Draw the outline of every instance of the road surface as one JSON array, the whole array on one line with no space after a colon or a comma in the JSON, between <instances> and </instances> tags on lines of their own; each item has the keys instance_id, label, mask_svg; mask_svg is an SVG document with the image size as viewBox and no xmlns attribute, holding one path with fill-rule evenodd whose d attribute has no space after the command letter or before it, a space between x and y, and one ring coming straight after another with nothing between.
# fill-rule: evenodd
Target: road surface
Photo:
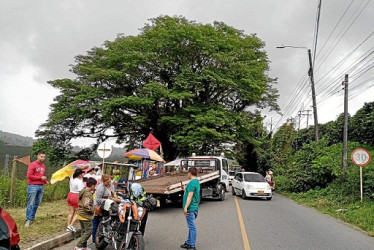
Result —
<instances>
[{"instance_id":1,"label":"road surface","mask_svg":"<svg viewBox=\"0 0 374 250\"><path fill-rule=\"evenodd\" d=\"M257 250L280 249L291 250L318 249L325 250L334 249L338 250L353 249L374 250L374 238L368 236L364 233L351 227L340 221L309 208L299 205L291 200L275 193L272 201L254 199L243 199L233 196L228 192L224 201L205 200L201 204L197 221L198 236L196 248L200 250L209 250L246 249ZM161 208L151 212L148 219L145 237L145 245L147 250L180 249L180 245L185 241L188 232L184 216L180 207L169 207ZM69 244L56 248L60 250L74 249L76 240ZM96 249L91 243L88 247Z\"/></svg>"}]
</instances>

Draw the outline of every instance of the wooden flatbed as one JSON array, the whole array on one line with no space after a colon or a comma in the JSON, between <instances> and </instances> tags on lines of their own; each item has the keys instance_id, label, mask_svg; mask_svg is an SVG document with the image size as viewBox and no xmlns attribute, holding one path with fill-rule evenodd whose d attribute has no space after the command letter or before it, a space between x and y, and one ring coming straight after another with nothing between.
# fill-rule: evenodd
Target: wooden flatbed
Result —
<instances>
[{"instance_id":1,"label":"wooden flatbed","mask_svg":"<svg viewBox=\"0 0 374 250\"><path fill-rule=\"evenodd\" d=\"M166 194L164 195L176 193L182 191L181 183L182 181L182 185L187 185L188 181L189 182L187 170L182 172L172 173L168 173L158 176L140 180L133 181L140 183L144 188L147 194ZM201 184L206 182L220 177L219 171L204 170L204 172L199 172L197 178Z\"/></svg>"}]
</instances>

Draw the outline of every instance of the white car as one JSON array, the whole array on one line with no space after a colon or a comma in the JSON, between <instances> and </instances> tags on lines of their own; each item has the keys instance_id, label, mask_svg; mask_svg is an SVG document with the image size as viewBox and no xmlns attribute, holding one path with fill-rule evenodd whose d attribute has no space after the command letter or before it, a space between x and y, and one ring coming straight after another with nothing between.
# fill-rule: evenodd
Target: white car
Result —
<instances>
[{"instance_id":1,"label":"white car","mask_svg":"<svg viewBox=\"0 0 374 250\"><path fill-rule=\"evenodd\" d=\"M240 172L235 175L232 186L232 195L241 195L243 199L250 197L262 197L268 200L272 200L272 191L270 185L266 181L264 177L260 174L255 172Z\"/></svg>"}]
</instances>

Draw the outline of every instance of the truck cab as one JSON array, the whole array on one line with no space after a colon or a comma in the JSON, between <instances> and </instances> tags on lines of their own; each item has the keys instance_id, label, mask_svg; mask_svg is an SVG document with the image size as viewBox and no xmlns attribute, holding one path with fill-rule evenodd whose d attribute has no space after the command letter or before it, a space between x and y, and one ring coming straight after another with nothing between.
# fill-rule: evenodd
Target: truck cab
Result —
<instances>
[{"instance_id":1,"label":"truck cab","mask_svg":"<svg viewBox=\"0 0 374 250\"><path fill-rule=\"evenodd\" d=\"M201 198L210 198L224 200L225 196L225 192L227 192L229 188L228 163L227 159L223 155L219 156L198 156L194 155L181 162L183 170L187 170L191 167L196 167L198 171L198 176L202 176L203 180L200 180L201 186ZM217 179L217 173L220 176ZM209 178L213 178L210 181Z\"/></svg>"}]
</instances>

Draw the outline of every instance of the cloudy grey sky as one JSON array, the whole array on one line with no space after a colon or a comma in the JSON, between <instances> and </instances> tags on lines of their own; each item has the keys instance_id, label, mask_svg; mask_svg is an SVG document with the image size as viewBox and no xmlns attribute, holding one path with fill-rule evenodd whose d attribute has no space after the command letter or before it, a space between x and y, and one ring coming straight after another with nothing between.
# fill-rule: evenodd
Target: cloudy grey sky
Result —
<instances>
[{"instance_id":1,"label":"cloudy grey sky","mask_svg":"<svg viewBox=\"0 0 374 250\"><path fill-rule=\"evenodd\" d=\"M275 49L279 44L312 47L318 0L211 0L207 1L185 0L148 0L144 1L126 0L104 1L100 0L60 1L50 0L18 1L0 0L0 130L33 137L35 130L48 118L49 106L59 92L48 85L46 81L61 78L75 78L69 71L69 65L74 63L74 56L84 53L94 46L101 46L105 40L113 40L117 34L136 35L147 20L160 15L181 15L201 23L211 23L215 20L224 22L249 34L255 33L265 42L270 62L270 76L278 78L277 88L280 92L279 103L285 116L264 112L268 124L273 117L273 126L282 124L287 118L296 115L299 109L311 109L310 85L305 77L308 68L307 51L302 49ZM368 88L374 83L373 54L369 54L374 48L373 24L374 4L371 0L331 0L322 2L319 39L317 53L326 40L327 43L315 61L315 72L319 120L321 124L334 119L343 111L343 98L342 91L338 92L345 71L358 78L351 84L353 97L350 102L348 111L352 114L366 102L374 101L374 88ZM333 71L330 70L348 55L348 59ZM329 35L347 9L347 12L328 40ZM369 38L350 56L350 52L358 46L365 38ZM364 55L369 55L359 64L354 63ZM305 126L306 118L301 119L301 126ZM309 125L314 122L310 118ZM357 67L349 70L352 65Z\"/></svg>"}]
</instances>

